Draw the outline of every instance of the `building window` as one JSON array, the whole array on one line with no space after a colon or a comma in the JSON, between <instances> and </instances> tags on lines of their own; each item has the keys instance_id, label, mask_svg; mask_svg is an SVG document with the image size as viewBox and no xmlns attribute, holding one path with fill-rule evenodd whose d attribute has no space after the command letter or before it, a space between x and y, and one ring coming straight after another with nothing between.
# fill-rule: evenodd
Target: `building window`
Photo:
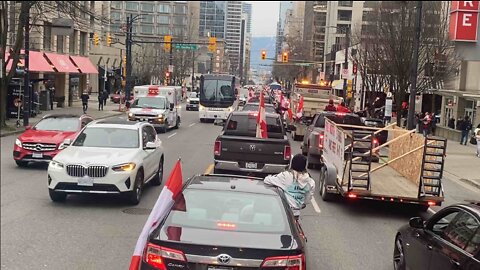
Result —
<instances>
[{"instance_id":1,"label":"building window","mask_svg":"<svg viewBox=\"0 0 480 270\"><path fill-rule=\"evenodd\" d=\"M157 30L158 34L163 35L168 35L170 34L170 30L168 26L160 26L156 28L158 29Z\"/></svg>"},{"instance_id":2,"label":"building window","mask_svg":"<svg viewBox=\"0 0 480 270\"><path fill-rule=\"evenodd\" d=\"M177 14L186 14L186 6L182 5L177 5L175 6L174 7L174 13Z\"/></svg>"},{"instance_id":3,"label":"building window","mask_svg":"<svg viewBox=\"0 0 480 270\"><path fill-rule=\"evenodd\" d=\"M87 32L80 32L80 55L86 55L87 49L87 44L88 46L87 40L88 40L87 36Z\"/></svg>"},{"instance_id":4,"label":"building window","mask_svg":"<svg viewBox=\"0 0 480 270\"><path fill-rule=\"evenodd\" d=\"M121 21L122 19L122 14L118 12L111 12L111 20L114 21Z\"/></svg>"},{"instance_id":5,"label":"building window","mask_svg":"<svg viewBox=\"0 0 480 270\"><path fill-rule=\"evenodd\" d=\"M135 11L139 10L138 9L139 4L136 2L126 2L126 10Z\"/></svg>"},{"instance_id":6,"label":"building window","mask_svg":"<svg viewBox=\"0 0 480 270\"><path fill-rule=\"evenodd\" d=\"M141 6L141 11L152 12L154 12L154 4L152 3L142 3Z\"/></svg>"},{"instance_id":7,"label":"building window","mask_svg":"<svg viewBox=\"0 0 480 270\"><path fill-rule=\"evenodd\" d=\"M170 17L167 15L158 15L157 18L157 23L160 24L170 24Z\"/></svg>"},{"instance_id":8,"label":"building window","mask_svg":"<svg viewBox=\"0 0 480 270\"><path fill-rule=\"evenodd\" d=\"M65 40L64 36L58 35L57 38L57 52L60 53L64 53L64 46Z\"/></svg>"},{"instance_id":9,"label":"building window","mask_svg":"<svg viewBox=\"0 0 480 270\"><path fill-rule=\"evenodd\" d=\"M173 35L176 36L183 36L185 32L186 31L182 28L174 28Z\"/></svg>"},{"instance_id":10,"label":"building window","mask_svg":"<svg viewBox=\"0 0 480 270\"><path fill-rule=\"evenodd\" d=\"M115 9L122 9L123 3L123 1L111 1L111 7Z\"/></svg>"},{"instance_id":11,"label":"building window","mask_svg":"<svg viewBox=\"0 0 480 270\"><path fill-rule=\"evenodd\" d=\"M153 26L149 25L143 25L141 28L141 33L144 34L152 34L154 33L154 29Z\"/></svg>"},{"instance_id":12,"label":"building window","mask_svg":"<svg viewBox=\"0 0 480 270\"><path fill-rule=\"evenodd\" d=\"M170 5L160 4L158 7L158 12L163 13L170 13Z\"/></svg>"},{"instance_id":13,"label":"building window","mask_svg":"<svg viewBox=\"0 0 480 270\"><path fill-rule=\"evenodd\" d=\"M152 24L154 23L154 19L153 15L143 15L141 16L142 20L142 23L152 23Z\"/></svg>"},{"instance_id":14,"label":"building window","mask_svg":"<svg viewBox=\"0 0 480 270\"><path fill-rule=\"evenodd\" d=\"M43 45L43 49L49 51L51 50L52 42L51 25L51 23L45 22L44 25Z\"/></svg>"},{"instance_id":15,"label":"building window","mask_svg":"<svg viewBox=\"0 0 480 270\"><path fill-rule=\"evenodd\" d=\"M180 17L174 17L173 22L176 25L186 25L186 17L181 16L183 17L178 16Z\"/></svg>"},{"instance_id":16,"label":"building window","mask_svg":"<svg viewBox=\"0 0 480 270\"><path fill-rule=\"evenodd\" d=\"M344 21L351 21L352 19L352 11L348 10L338 10L337 19L337 20Z\"/></svg>"},{"instance_id":17,"label":"building window","mask_svg":"<svg viewBox=\"0 0 480 270\"><path fill-rule=\"evenodd\" d=\"M69 36L69 53L72 54L76 54L78 41L77 42L78 30L74 30L74 34L71 36Z\"/></svg>"},{"instance_id":18,"label":"building window","mask_svg":"<svg viewBox=\"0 0 480 270\"><path fill-rule=\"evenodd\" d=\"M353 5L353 1L338 1L338 6L345 7L352 7Z\"/></svg>"}]
</instances>

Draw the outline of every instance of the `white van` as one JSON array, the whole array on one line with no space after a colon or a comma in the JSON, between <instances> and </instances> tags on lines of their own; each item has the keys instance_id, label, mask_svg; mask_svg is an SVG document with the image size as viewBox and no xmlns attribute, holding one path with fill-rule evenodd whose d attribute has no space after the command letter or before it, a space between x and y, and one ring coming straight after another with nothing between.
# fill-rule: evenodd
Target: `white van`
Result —
<instances>
[{"instance_id":1,"label":"white van","mask_svg":"<svg viewBox=\"0 0 480 270\"><path fill-rule=\"evenodd\" d=\"M167 129L180 127L181 116L182 86L176 86L144 85L142 86L135 86L133 90L134 96L134 100L128 113L128 121L146 121L150 123L161 132L166 132Z\"/></svg>"}]
</instances>

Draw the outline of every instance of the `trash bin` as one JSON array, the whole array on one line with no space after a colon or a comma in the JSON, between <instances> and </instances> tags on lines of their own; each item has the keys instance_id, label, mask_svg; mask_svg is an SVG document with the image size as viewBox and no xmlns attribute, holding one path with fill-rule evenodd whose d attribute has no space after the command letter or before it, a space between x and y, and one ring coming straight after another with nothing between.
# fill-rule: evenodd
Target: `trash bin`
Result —
<instances>
[{"instance_id":1,"label":"trash bin","mask_svg":"<svg viewBox=\"0 0 480 270\"><path fill-rule=\"evenodd\" d=\"M50 109L50 92L45 90L40 92L40 110L45 111L51 110Z\"/></svg>"}]
</instances>

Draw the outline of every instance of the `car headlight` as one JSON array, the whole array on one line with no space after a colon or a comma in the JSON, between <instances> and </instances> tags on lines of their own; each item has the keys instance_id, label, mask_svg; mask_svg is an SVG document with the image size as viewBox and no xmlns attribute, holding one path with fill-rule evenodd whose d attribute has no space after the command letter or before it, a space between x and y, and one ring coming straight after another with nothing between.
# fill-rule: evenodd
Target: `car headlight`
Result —
<instances>
[{"instance_id":1,"label":"car headlight","mask_svg":"<svg viewBox=\"0 0 480 270\"><path fill-rule=\"evenodd\" d=\"M136 168L136 164L132 162L128 163L126 163L117 165L112 167L112 170L117 171L131 171Z\"/></svg>"},{"instance_id":2,"label":"car headlight","mask_svg":"<svg viewBox=\"0 0 480 270\"><path fill-rule=\"evenodd\" d=\"M22 147L22 142L17 138L15 142L15 143L18 147Z\"/></svg>"},{"instance_id":3,"label":"car headlight","mask_svg":"<svg viewBox=\"0 0 480 270\"><path fill-rule=\"evenodd\" d=\"M129 112L128 115L128 117L133 118L134 116L135 115L131 112Z\"/></svg>"},{"instance_id":4,"label":"car headlight","mask_svg":"<svg viewBox=\"0 0 480 270\"><path fill-rule=\"evenodd\" d=\"M55 169L62 169L64 168L64 164L61 163L57 161L52 160L50 163L50 166Z\"/></svg>"},{"instance_id":5,"label":"car headlight","mask_svg":"<svg viewBox=\"0 0 480 270\"><path fill-rule=\"evenodd\" d=\"M187 100L188 104L190 101L190 99L188 97Z\"/></svg>"},{"instance_id":6,"label":"car headlight","mask_svg":"<svg viewBox=\"0 0 480 270\"><path fill-rule=\"evenodd\" d=\"M163 114L159 114L158 113L157 118L161 119L165 117L165 115Z\"/></svg>"},{"instance_id":7,"label":"car headlight","mask_svg":"<svg viewBox=\"0 0 480 270\"><path fill-rule=\"evenodd\" d=\"M201 105L199 105L199 109L200 111L204 111L205 109L205 107Z\"/></svg>"},{"instance_id":8,"label":"car headlight","mask_svg":"<svg viewBox=\"0 0 480 270\"><path fill-rule=\"evenodd\" d=\"M228 107L229 112L233 112L233 107Z\"/></svg>"}]
</instances>

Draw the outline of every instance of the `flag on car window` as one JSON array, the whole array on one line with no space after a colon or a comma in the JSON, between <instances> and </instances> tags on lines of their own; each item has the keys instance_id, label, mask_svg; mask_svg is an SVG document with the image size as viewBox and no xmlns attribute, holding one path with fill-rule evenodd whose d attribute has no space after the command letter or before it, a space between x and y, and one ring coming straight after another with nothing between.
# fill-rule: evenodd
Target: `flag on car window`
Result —
<instances>
[{"instance_id":1,"label":"flag on car window","mask_svg":"<svg viewBox=\"0 0 480 270\"><path fill-rule=\"evenodd\" d=\"M179 159L173 169L152 210L147 220L137 241L129 269L132 270L136 270L140 269L140 264L142 260L142 256L150 234L157 228L161 220L166 217L167 214L174 204L176 198L181 193L183 182L181 163Z\"/></svg>"},{"instance_id":2,"label":"flag on car window","mask_svg":"<svg viewBox=\"0 0 480 270\"><path fill-rule=\"evenodd\" d=\"M267 138L267 128L266 117L264 99L264 94L260 93L259 111L257 116L256 135L257 138Z\"/></svg>"},{"instance_id":3,"label":"flag on car window","mask_svg":"<svg viewBox=\"0 0 480 270\"><path fill-rule=\"evenodd\" d=\"M296 116L297 120L301 118L303 116L303 112L304 100L303 96L301 96L299 102L297 106Z\"/></svg>"}]
</instances>

